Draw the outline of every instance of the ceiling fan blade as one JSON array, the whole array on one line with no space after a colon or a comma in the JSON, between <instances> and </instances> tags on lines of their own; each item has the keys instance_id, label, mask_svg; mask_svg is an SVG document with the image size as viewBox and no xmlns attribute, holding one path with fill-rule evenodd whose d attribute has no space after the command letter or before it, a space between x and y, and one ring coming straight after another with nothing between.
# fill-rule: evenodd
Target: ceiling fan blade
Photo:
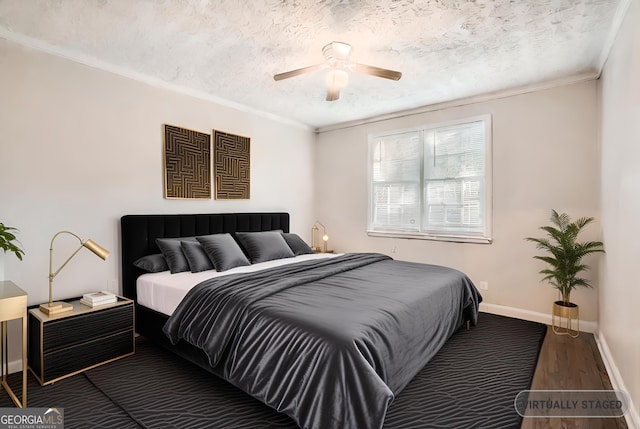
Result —
<instances>
[{"instance_id":1,"label":"ceiling fan blade","mask_svg":"<svg viewBox=\"0 0 640 429\"><path fill-rule=\"evenodd\" d=\"M303 74L313 72L326 66L323 64L314 65L277 74L273 76L274 80L277 81L297 76Z\"/></svg>"},{"instance_id":2,"label":"ceiling fan blade","mask_svg":"<svg viewBox=\"0 0 640 429\"><path fill-rule=\"evenodd\" d=\"M353 67L354 71L367 74L378 77L394 80L398 80L402 77L402 73L397 71L386 69L368 65L360 64L355 63Z\"/></svg>"},{"instance_id":3,"label":"ceiling fan blade","mask_svg":"<svg viewBox=\"0 0 640 429\"><path fill-rule=\"evenodd\" d=\"M340 96L340 92L339 88L335 87L328 88L327 91L326 101L333 101L338 100Z\"/></svg>"}]
</instances>

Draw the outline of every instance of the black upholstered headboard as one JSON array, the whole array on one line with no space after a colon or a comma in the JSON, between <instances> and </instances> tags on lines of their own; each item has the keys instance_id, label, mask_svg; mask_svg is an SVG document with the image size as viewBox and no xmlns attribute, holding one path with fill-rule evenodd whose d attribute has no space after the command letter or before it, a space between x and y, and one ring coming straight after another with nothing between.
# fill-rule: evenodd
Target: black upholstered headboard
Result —
<instances>
[{"instance_id":1,"label":"black upholstered headboard","mask_svg":"<svg viewBox=\"0 0 640 429\"><path fill-rule=\"evenodd\" d=\"M222 233L233 233L237 231L245 231L250 232L280 229L289 233L289 213L275 212L273 213L237 213L215 214L176 214L126 215L121 218L122 287L124 296L136 301L136 278L144 272L134 266L133 262L143 256L160 252L155 242L156 238L169 237L183 237Z\"/></svg>"}]
</instances>

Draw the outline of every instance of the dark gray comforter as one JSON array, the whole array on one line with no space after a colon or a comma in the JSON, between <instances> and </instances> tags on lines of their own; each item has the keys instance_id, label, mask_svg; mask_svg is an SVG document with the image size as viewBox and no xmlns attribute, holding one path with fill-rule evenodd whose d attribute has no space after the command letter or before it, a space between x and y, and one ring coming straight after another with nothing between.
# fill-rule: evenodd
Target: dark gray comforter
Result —
<instances>
[{"instance_id":1,"label":"dark gray comforter","mask_svg":"<svg viewBox=\"0 0 640 429\"><path fill-rule=\"evenodd\" d=\"M249 274L232 275L203 282L190 291L163 328L173 344L183 340L205 351L212 367L227 380L273 408L290 416L304 429L382 429L388 405L466 319L476 324L480 296L471 281L461 272L445 267L397 261L381 254L348 254L329 259L300 263Z\"/></svg>"}]
</instances>

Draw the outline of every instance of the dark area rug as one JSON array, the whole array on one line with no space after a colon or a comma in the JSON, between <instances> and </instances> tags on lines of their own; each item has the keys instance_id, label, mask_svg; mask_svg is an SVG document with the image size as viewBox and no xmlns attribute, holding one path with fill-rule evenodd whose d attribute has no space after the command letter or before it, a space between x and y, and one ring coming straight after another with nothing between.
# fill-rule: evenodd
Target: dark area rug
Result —
<instances>
[{"instance_id":1,"label":"dark area rug","mask_svg":"<svg viewBox=\"0 0 640 429\"><path fill-rule=\"evenodd\" d=\"M546 333L546 325L489 314L481 313L478 325L469 331L463 330L456 332L438 353L396 398L389 411L384 425L384 429L441 428L520 428L522 419L514 410L514 400L519 391L530 388L540 349Z\"/></svg>"},{"instance_id":2,"label":"dark area rug","mask_svg":"<svg viewBox=\"0 0 640 429\"><path fill-rule=\"evenodd\" d=\"M139 429L140 427L136 422L132 421L128 414L106 397L82 374L76 375L47 386L41 386L33 375L29 371L27 390L27 407L48 407L64 408L65 428L70 429L76 428L81 429L95 428L114 429ZM8 377L10 385L19 398L22 398L21 373L13 373ZM0 407L14 407L13 403L4 389L0 389ZM15 425L16 429L23 427L20 425Z\"/></svg>"},{"instance_id":3,"label":"dark area rug","mask_svg":"<svg viewBox=\"0 0 640 429\"><path fill-rule=\"evenodd\" d=\"M137 342L135 355L60 381L51 386L41 387L30 374L28 404L32 407L65 407L65 428L174 428L293 429L298 428L289 418L276 412L217 377L142 338ZM442 349L393 402L384 425L385 429L467 428L519 428L522 420L512 406L518 392L529 388L547 326L541 324L481 313L478 326L469 331L461 330L455 333ZM0 406L10 406L7 397L3 395Z\"/></svg>"}]
</instances>

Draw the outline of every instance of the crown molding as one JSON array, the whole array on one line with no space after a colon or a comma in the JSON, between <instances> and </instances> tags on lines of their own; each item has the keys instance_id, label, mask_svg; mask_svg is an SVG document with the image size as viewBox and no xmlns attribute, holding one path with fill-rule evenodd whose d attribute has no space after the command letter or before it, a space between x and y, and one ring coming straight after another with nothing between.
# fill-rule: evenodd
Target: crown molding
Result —
<instances>
[{"instance_id":1,"label":"crown molding","mask_svg":"<svg viewBox=\"0 0 640 429\"><path fill-rule=\"evenodd\" d=\"M354 127L388 120L401 118L468 105L499 99L522 95L528 93L536 92L573 84L591 80L595 80L599 78L600 71L589 72L514 88L444 102L372 117L318 128L316 129L316 133L321 133Z\"/></svg>"},{"instance_id":2,"label":"crown molding","mask_svg":"<svg viewBox=\"0 0 640 429\"><path fill-rule=\"evenodd\" d=\"M628 10L633 1L634 0L621 0L617 8L610 28L598 61L598 77L602 72L613 47L615 40L616 39L625 17L626 17Z\"/></svg>"},{"instance_id":3,"label":"crown molding","mask_svg":"<svg viewBox=\"0 0 640 429\"><path fill-rule=\"evenodd\" d=\"M277 115L257 109L202 91L193 89L180 85L169 83L157 78L122 67L114 65L91 56L72 52L68 50L25 35L13 32L0 26L0 38L16 44L71 61L93 68L147 84L154 87L171 91L210 102L242 112L254 115L277 122L301 128L310 131L315 131L314 127Z\"/></svg>"}]
</instances>

